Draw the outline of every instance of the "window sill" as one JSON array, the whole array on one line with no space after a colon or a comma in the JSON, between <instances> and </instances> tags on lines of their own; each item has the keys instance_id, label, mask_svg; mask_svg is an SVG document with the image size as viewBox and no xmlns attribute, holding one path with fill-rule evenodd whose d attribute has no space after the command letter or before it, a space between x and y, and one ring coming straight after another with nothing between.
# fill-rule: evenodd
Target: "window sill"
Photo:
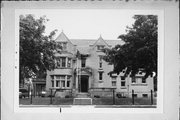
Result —
<instances>
[{"instance_id":1,"label":"window sill","mask_svg":"<svg viewBox=\"0 0 180 120\"><path fill-rule=\"evenodd\" d=\"M101 83L104 81L102 80L97 81Z\"/></svg>"},{"instance_id":2,"label":"window sill","mask_svg":"<svg viewBox=\"0 0 180 120\"><path fill-rule=\"evenodd\" d=\"M148 86L148 84L146 83L139 83L141 84L137 83L132 83L131 86Z\"/></svg>"},{"instance_id":3,"label":"window sill","mask_svg":"<svg viewBox=\"0 0 180 120\"><path fill-rule=\"evenodd\" d=\"M98 69L98 72L104 72L104 70L102 69Z\"/></svg>"},{"instance_id":4,"label":"window sill","mask_svg":"<svg viewBox=\"0 0 180 120\"><path fill-rule=\"evenodd\" d=\"M125 87L121 87L121 89L128 89Z\"/></svg>"}]
</instances>

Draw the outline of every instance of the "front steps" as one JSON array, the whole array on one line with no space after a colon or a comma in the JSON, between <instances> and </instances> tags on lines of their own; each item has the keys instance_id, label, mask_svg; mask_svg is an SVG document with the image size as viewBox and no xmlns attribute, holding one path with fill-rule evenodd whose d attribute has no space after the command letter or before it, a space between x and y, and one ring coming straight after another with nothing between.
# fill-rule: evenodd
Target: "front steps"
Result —
<instances>
[{"instance_id":1,"label":"front steps","mask_svg":"<svg viewBox=\"0 0 180 120\"><path fill-rule=\"evenodd\" d=\"M77 93L76 96L76 98L89 98L89 97L88 93Z\"/></svg>"},{"instance_id":2,"label":"front steps","mask_svg":"<svg viewBox=\"0 0 180 120\"><path fill-rule=\"evenodd\" d=\"M89 97L88 93L78 93L76 96L76 98L74 98L73 103L75 105L92 105L92 98L89 98Z\"/></svg>"}]
</instances>

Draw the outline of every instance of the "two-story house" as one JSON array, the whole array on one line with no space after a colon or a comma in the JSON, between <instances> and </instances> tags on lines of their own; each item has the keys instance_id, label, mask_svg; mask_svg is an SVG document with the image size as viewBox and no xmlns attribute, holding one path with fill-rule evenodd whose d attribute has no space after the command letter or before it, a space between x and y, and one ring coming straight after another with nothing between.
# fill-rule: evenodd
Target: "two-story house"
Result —
<instances>
[{"instance_id":1,"label":"two-story house","mask_svg":"<svg viewBox=\"0 0 180 120\"><path fill-rule=\"evenodd\" d=\"M109 48L113 47L118 44L123 44L123 42L119 40L105 40L100 36L97 40L69 39L62 31L55 41L61 44L62 48L61 53L56 53L56 69L47 72L46 83L46 89L48 92L50 88L63 90L59 92L55 95L63 97L69 93L66 91L73 91L74 96L79 93L89 93L91 89L100 88L106 88L108 89L113 88L117 92L127 97L131 97L132 90L136 91L135 92L135 96L140 97L148 97L150 93L150 90L153 90L153 77L148 77L147 79L143 79L143 73L139 73L136 77L132 78L128 76L124 77L123 72L118 75L114 74L110 75L109 72L113 70L113 66L104 61L101 57L105 55L102 51L103 48ZM102 92L97 93L102 95Z\"/></svg>"}]
</instances>

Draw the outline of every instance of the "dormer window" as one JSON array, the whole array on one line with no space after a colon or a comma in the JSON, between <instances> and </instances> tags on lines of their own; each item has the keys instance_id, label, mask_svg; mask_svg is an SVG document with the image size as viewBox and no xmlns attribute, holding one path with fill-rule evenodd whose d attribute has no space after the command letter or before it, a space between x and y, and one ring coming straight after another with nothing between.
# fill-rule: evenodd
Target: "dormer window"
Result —
<instances>
[{"instance_id":1,"label":"dormer window","mask_svg":"<svg viewBox=\"0 0 180 120\"><path fill-rule=\"evenodd\" d=\"M60 42L60 44L62 48L62 50L66 50L67 48L67 42Z\"/></svg>"},{"instance_id":2,"label":"dormer window","mask_svg":"<svg viewBox=\"0 0 180 120\"><path fill-rule=\"evenodd\" d=\"M86 58L82 58L81 61L81 67L86 67Z\"/></svg>"},{"instance_id":3,"label":"dormer window","mask_svg":"<svg viewBox=\"0 0 180 120\"><path fill-rule=\"evenodd\" d=\"M103 45L97 45L97 50L99 50L99 51L103 49L104 49L105 46Z\"/></svg>"},{"instance_id":4,"label":"dormer window","mask_svg":"<svg viewBox=\"0 0 180 120\"><path fill-rule=\"evenodd\" d=\"M102 68L102 56L99 56L99 68Z\"/></svg>"}]
</instances>

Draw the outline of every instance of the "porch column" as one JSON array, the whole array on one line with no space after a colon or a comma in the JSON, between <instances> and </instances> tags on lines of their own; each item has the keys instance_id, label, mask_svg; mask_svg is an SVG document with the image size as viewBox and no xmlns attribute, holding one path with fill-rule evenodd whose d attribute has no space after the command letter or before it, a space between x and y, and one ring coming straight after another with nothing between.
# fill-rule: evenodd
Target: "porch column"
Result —
<instances>
[{"instance_id":1,"label":"porch column","mask_svg":"<svg viewBox=\"0 0 180 120\"><path fill-rule=\"evenodd\" d=\"M65 77L65 88L67 88L67 74Z\"/></svg>"},{"instance_id":2,"label":"porch column","mask_svg":"<svg viewBox=\"0 0 180 120\"><path fill-rule=\"evenodd\" d=\"M89 76L88 79L88 91L90 87L91 89L91 76Z\"/></svg>"},{"instance_id":3,"label":"porch column","mask_svg":"<svg viewBox=\"0 0 180 120\"><path fill-rule=\"evenodd\" d=\"M56 87L56 78L54 78L54 87Z\"/></svg>"},{"instance_id":4,"label":"porch column","mask_svg":"<svg viewBox=\"0 0 180 120\"><path fill-rule=\"evenodd\" d=\"M75 87L78 92L78 75L76 75L76 83Z\"/></svg>"},{"instance_id":5,"label":"porch column","mask_svg":"<svg viewBox=\"0 0 180 120\"><path fill-rule=\"evenodd\" d=\"M68 57L65 57L65 63L66 63L65 67L67 67L68 61Z\"/></svg>"}]
</instances>

